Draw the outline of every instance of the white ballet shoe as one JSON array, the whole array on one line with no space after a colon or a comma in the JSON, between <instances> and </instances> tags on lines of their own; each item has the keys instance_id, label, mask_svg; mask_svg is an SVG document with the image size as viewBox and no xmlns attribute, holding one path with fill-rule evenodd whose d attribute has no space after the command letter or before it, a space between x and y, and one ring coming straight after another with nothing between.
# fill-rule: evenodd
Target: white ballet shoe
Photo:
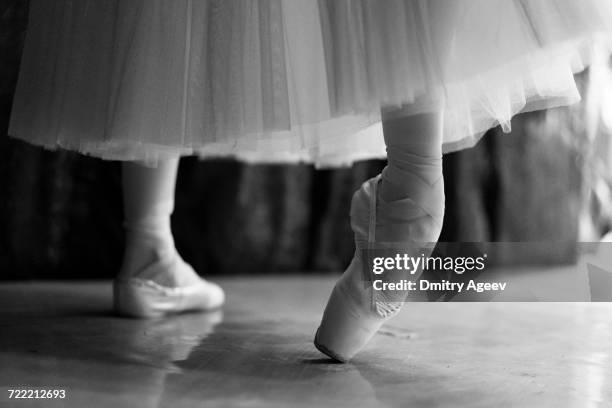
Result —
<instances>
[{"instance_id":1,"label":"white ballet shoe","mask_svg":"<svg viewBox=\"0 0 612 408\"><path fill-rule=\"evenodd\" d=\"M328 356L340 362L347 362L370 341L386 320L396 314L401 308L400 304L392 303L383 308L384 312L380 314L371 308L371 297L369 291L358 286L363 284L359 277L362 272L362 261L356 253L351 263L339 281L335 285L328 302L320 325L315 336L314 344L317 349Z\"/></svg>"},{"instance_id":2,"label":"white ballet shoe","mask_svg":"<svg viewBox=\"0 0 612 408\"><path fill-rule=\"evenodd\" d=\"M171 287L163 286L150 279L143 278L138 276L156 276L176 267L176 262L184 262L177 256L173 256L150 265L134 276L121 276L114 280L114 308L117 313L126 316L142 318L150 318L161 317L173 314L191 311L208 311L217 309L225 303L225 294L221 287L213 283L200 278L198 282L187 286Z\"/></svg>"},{"instance_id":3,"label":"white ballet shoe","mask_svg":"<svg viewBox=\"0 0 612 408\"><path fill-rule=\"evenodd\" d=\"M383 324L399 312L407 293L393 294L392 298L380 292L374 293L371 283L364 279L363 260L362 249L399 248L398 244L413 251L417 246L421 255L423 250L429 251L433 248L422 246L437 241L441 227L441 215L439 210L425 209L410 199L405 199L387 203L377 197L377 192L380 181L379 176L365 182L353 197L351 208L351 226L355 235L356 252L350 265L336 284L329 299L320 325L315 336L314 345L323 353L340 362L347 362L367 344ZM393 237L393 242L376 242L377 212L385 213L385 221L386 237ZM430 201L443 201L443 187L438 186L431 191L441 192L430 197ZM436 217L431 217L431 212L435 212Z\"/></svg>"}]
</instances>

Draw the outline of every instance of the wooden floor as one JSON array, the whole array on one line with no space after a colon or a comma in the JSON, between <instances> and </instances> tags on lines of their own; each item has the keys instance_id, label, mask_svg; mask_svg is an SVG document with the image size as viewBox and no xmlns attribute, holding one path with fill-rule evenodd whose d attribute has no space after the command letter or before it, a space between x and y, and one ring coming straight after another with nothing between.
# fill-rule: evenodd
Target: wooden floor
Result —
<instances>
[{"instance_id":1,"label":"wooden floor","mask_svg":"<svg viewBox=\"0 0 612 408\"><path fill-rule=\"evenodd\" d=\"M112 316L110 283L13 283L0 286L0 406L140 407L285 407L289 406L324 407L390 406L395 407L612 407L612 304L576 303L418 303L406 305L401 315L385 328L351 364L334 364L316 351L311 342L332 282L331 278L273 277L252 279L237 278L220 280L228 294L228 304L222 313L186 315L164 320L139 321ZM66 400L8 400L8 388L65 388Z\"/></svg>"}]
</instances>

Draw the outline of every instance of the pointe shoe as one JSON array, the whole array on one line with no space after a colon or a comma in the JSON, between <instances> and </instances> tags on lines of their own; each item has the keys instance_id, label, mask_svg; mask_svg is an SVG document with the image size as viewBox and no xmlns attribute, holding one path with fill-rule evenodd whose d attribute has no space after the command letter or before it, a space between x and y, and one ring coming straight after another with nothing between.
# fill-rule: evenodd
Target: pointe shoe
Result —
<instances>
[{"instance_id":1,"label":"pointe shoe","mask_svg":"<svg viewBox=\"0 0 612 408\"><path fill-rule=\"evenodd\" d=\"M114 309L118 314L131 317L144 318L153 318L191 311L208 311L217 309L222 306L225 300L225 294L221 287L213 283L200 278L199 282L186 286L172 287L164 286L150 279L146 279L138 276L157 276L172 268L177 268L177 262L185 262L177 255L160 260L150 265L134 276L121 276L114 280L113 286L114 292Z\"/></svg>"},{"instance_id":2,"label":"pointe shoe","mask_svg":"<svg viewBox=\"0 0 612 408\"><path fill-rule=\"evenodd\" d=\"M407 294L387 296L381 292L374 293L371 283L366 281L363 268L363 249L372 249L397 248L399 242L402 247L419 248L419 255L423 250L430 254L432 247L423 247L422 244L437 242L441 227L439 222L410 198L387 203L377 197L381 178L378 176L365 182L353 197L351 208L351 226L354 232L356 249L352 262L333 288L320 325L315 336L314 344L319 351L340 362L347 362L359 352L370 340L383 324L398 313ZM385 226L389 232L386 237L393 237L393 242L376 242L377 212L384 213L390 225ZM433 199L443 201L443 188L435 191L442 191L442 196L437 196Z\"/></svg>"}]
</instances>

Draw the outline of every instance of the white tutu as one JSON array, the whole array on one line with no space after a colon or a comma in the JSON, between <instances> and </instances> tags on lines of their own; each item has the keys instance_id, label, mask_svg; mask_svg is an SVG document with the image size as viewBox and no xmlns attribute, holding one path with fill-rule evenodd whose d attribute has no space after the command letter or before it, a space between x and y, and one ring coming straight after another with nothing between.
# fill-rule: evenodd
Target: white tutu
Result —
<instances>
[{"instance_id":1,"label":"white tutu","mask_svg":"<svg viewBox=\"0 0 612 408\"><path fill-rule=\"evenodd\" d=\"M445 152L472 145L485 130L499 123L508 128L512 116L521 111L571 103L580 99L572 75L589 64L589 52L597 35L607 37L612 30L612 6L605 0L373 0L172 0L53 0L32 0L30 8L30 20L9 131L12 136L50 148L61 147L108 159L152 161L172 155L233 156L250 161L281 162L307 161L320 165L339 165L386 154L379 122L382 108L404 115L436 109L442 101L445 112Z\"/></svg>"}]
</instances>

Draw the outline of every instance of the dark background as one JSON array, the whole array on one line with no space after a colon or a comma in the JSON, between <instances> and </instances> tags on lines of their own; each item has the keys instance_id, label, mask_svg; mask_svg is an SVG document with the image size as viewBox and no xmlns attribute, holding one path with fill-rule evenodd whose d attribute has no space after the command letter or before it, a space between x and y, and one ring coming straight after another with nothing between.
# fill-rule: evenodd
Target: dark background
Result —
<instances>
[{"instance_id":1,"label":"dark background","mask_svg":"<svg viewBox=\"0 0 612 408\"><path fill-rule=\"evenodd\" d=\"M490 262L501 264L529 263L548 264L570 262L574 259L577 240L596 240L609 228L609 180L606 163L596 156L599 146L593 136L607 136L607 131L586 132L587 102L572 107L522 115L515 118L511 136L494 129L473 149L445 156L444 167L446 181L447 209L441 241L547 241L559 243L557 252L526 247L499 252ZM352 257L353 245L348 216L351 195L362 182L380 172L384 165L383 161L366 161L345 169L317 170L307 165L247 165L228 160L200 161L195 158L186 158L181 161L173 225L178 249L198 271L208 274L235 274L309 271L341 271ZM27 20L27 0L0 0L0 279L63 278L89 278L112 277L116 272L121 258L123 242L121 223L120 164L82 156L66 151L47 152L6 136L12 99ZM587 91L591 76L586 72L577 78L586 100L594 101ZM600 124L599 116L595 115L596 126Z\"/></svg>"}]
</instances>

